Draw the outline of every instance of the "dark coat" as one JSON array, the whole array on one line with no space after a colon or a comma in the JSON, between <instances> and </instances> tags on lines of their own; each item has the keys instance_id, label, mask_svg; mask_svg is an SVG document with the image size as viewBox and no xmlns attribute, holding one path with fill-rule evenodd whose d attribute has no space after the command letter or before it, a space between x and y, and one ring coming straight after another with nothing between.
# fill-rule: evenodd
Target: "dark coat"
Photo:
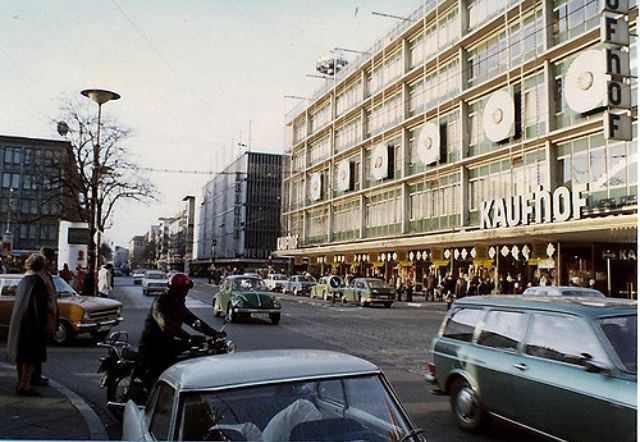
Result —
<instances>
[{"instance_id":1,"label":"dark coat","mask_svg":"<svg viewBox=\"0 0 640 442\"><path fill-rule=\"evenodd\" d=\"M10 362L37 363L46 362L46 349L48 316L48 297L47 286L41 277L36 274L26 274L17 287L15 304L12 313L7 342L7 355Z\"/></svg>"}]
</instances>

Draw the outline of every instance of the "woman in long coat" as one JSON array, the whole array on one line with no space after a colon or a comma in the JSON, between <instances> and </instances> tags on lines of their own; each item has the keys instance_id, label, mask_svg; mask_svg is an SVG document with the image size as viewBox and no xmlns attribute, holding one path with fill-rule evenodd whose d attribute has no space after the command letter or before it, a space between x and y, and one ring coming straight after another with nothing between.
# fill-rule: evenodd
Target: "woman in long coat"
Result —
<instances>
[{"instance_id":1,"label":"woman in long coat","mask_svg":"<svg viewBox=\"0 0 640 442\"><path fill-rule=\"evenodd\" d=\"M34 390L31 384L31 377L35 365L46 361L47 354L46 349L48 314L48 294L46 284L38 274L45 266L45 258L38 254L34 254L27 258L25 265L28 270L16 289L16 298L11 318L7 342L7 352L9 360L16 363L18 378L18 383L16 387L16 394L24 396L39 396L38 392Z\"/></svg>"}]
</instances>

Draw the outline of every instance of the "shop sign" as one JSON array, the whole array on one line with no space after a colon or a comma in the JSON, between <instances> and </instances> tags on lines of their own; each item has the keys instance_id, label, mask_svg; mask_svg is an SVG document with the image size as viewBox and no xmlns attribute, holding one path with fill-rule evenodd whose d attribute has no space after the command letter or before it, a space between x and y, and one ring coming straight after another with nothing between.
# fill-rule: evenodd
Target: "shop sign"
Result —
<instances>
[{"instance_id":1,"label":"shop sign","mask_svg":"<svg viewBox=\"0 0 640 442\"><path fill-rule=\"evenodd\" d=\"M608 259L624 261L637 261L637 254L635 249L620 249L618 250L603 250L602 255L603 259Z\"/></svg>"},{"instance_id":2,"label":"shop sign","mask_svg":"<svg viewBox=\"0 0 640 442\"><path fill-rule=\"evenodd\" d=\"M438 260L433 260L432 263L434 266L435 267L444 267L449 265L449 261L448 260L436 259Z\"/></svg>"},{"instance_id":3,"label":"shop sign","mask_svg":"<svg viewBox=\"0 0 640 442\"><path fill-rule=\"evenodd\" d=\"M574 184L572 191L563 186L559 187L552 193L539 187L539 189L527 195L519 195L506 198L500 198L482 202L480 210L480 228L485 229L511 227L521 225L562 222L572 219L576 220L581 218L581 209L587 206L587 198L581 195L587 188L586 184Z\"/></svg>"},{"instance_id":4,"label":"shop sign","mask_svg":"<svg viewBox=\"0 0 640 442\"><path fill-rule=\"evenodd\" d=\"M494 265L494 260L492 259L475 259L473 260L473 264L474 266L483 267L490 267Z\"/></svg>"},{"instance_id":5,"label":"shop sign","mask_svg":"<svg viewBox=\"0 0 640 442\"><path fill-rule=\"evenodd\" d=\"M298 235L288 235L290 236L281 237L277 238L277 251L293 250L298 248Z\"/></svg>"},{"instance_id":6,"label":"shop sign","mask_svg":"<svg viewBox=\"0 0 640 442\"><path fill-rule=\"evenodd\" d=\"M537 266L540 268L550 269L555 268L555 260L551 258L539 258L537 261Z\"/></svg>"},{"instance_id":7,"label":"shop sign","mask_svg":"<svg viewBox=\"0 0 640 442\"><path fill-rule=\"evenodd\" d=\"M382 267L384 266L384 262L380 261L375 261L377 262L373 262L373 267Z\"/></svg>"},{"instance_id":8,"label":"shop sign","mask_svg":"<svg viewBox=\"0 0 640 442\"><path fill-rule=\"evenodd\" d=\"M404 261L399 261L399 266L402 267L412 267L413 265L414 264L410 261L406 261L402 260Z\"/></svg>"}]
</instances>

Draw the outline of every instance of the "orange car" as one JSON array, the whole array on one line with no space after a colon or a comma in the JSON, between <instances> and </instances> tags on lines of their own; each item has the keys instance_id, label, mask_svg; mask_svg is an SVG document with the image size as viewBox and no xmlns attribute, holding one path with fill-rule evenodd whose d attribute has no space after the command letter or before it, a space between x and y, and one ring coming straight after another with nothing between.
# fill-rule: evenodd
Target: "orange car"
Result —
<instances>
[{"instance_id":1,"label":"orange car","mask_svg":"<svg viewBox=\"0 0 640 442\"><path fill-rule=\"evenodd\" d=\"M79 294L59 276L53 276L58 297L57 301L59 312L59 319L54 337L54 341L59 344L67 342L78 334L89 333L96 339L103 339L111 329L122 321L121 313L122 303L113 299L77 295ZM20 274L2 274L0 278L0 331L6 334L8 330L15 298L16 288L22 278Z\"/></svg>"}]
</instances>

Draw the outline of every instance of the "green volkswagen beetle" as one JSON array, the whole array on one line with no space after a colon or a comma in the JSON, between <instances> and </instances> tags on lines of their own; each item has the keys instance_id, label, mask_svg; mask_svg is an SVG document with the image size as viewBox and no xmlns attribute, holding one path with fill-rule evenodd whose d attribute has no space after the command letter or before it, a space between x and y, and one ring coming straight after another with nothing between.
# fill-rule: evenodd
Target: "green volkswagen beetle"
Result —
<instances>
[{"instance_id":1,"label":"green volkswagen beetle","mask_svg":"<svg viewBox=\"0 0 640 442\"><path fill-rule=\"evenodd\" d=\"M281 315L281 305L275 296L268 291L262 279L253 276L241 275L235 275L225 278L220 291L213 297L213 312L216 317L224 314L229 321L233 322L240 317L268 317L274 325L279 323Z\"/></svg>"},{"instance_id":2,"label":"green volkswagen beetle","mask_svg":"<svg viewBox=\"0 0 640 442\"><path fill-rule=\"evenodd\" d=\"M371 304L382 304L388 308L392 305L394 298L394 289L387 285L383 280L376 278L356 278L351 281L349 286L338 289L341 295L341 299L343 303L352 302L356 302L364 307Z\"/></svg>"}]
</instances>

